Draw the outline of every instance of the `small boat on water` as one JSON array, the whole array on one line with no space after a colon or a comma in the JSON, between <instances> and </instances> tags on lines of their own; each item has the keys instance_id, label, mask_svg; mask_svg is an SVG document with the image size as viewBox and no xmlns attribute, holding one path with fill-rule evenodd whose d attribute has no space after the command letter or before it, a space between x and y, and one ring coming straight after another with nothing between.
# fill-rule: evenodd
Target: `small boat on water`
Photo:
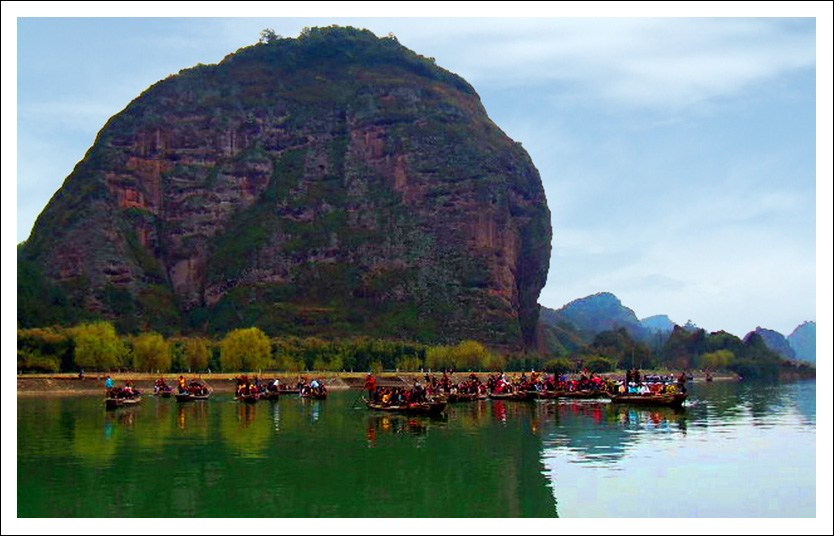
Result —
<instances>
[{"instance_id":1,"label":"small boat on water","mask_svg":"<svg viewBox=\"0 0 834 536\"><path fill-rule=\"evenodd\" d=\"M624 403L638 405L669 406L667 407L681 407L688 395L684 393L675 393L673 394L614 394L610 395L611 403Z\"/></svg>"},{"instance_id":2,"label":"small boat on water","mask_svg":"<svg viewBox=\"0 0 834 536\"><path fill-rule=\"evenodd\" d=\"M200 380L194 379L185 385L182 381L175 395L178 402L186 402L203 400L207 400L211 394L212 390L209 386Z\"/></svg>"},{"instance_id":3,"label":"small boat on water","mask_svg":"<svg viewBox=\"0 0 834 536\"><path fill-rule=\"evenodd\" d=\"M192 401L207 400L210 395L209 393L201 394L197 394L190 392L186 392L182 393L177 393L174 395L179 402L187 402Z\"/></svg>"},{"instance_id":4,"label":"small boat on water","mask_svg":"<svg viewBox=\"0 0 834 536\"><path fill-rule=\"evenodd\" d=\"M513 391L511 392L506 392L500 393L494 392L490 392L488 396L492 399L500 400L523 401L531 401L536 399L537 395L536 391Z\"/></svg>"},{"instance_id":5,"label":"small boat on water","mask_svg":"<svg viewBox=\"0 0 834 536\"><path fill-rule=\"evenodd\" d=\"M477 393L450 393L446 395L446 399L448 403L460 402L475 401L479 400L481 395Z\"/></svg>"},{"instance_id":6,"label":"small boat on water","mask_svg":"<svg viewBox=\"0 0 834 536\"><path fill-rule=\"evenodd\" d=\"M120 407L131 406L139 404L141 401L141 396L136 396L131 398L129 397L111 397L105 398L105 407L108 409L114 409Z\"/></svg>"},{"instance_id":7,"label":"small boat on water","mask_svg":"<svg viewBox=\"0 0 834 536\"><path fill-rule=\"evenodd\" d=\"M545 390L537 393L538 398L545 399L565 398L580 399L589 399L608 398L609 394L605 391L595 390L563 391L549 391Z\"/></svg>"},{"instance_id":8,"label":"small boat on water","mask_svg":"<svg viewBox=\"0 0 834 536\"><path fill-rule=\"evenodd\" d=\"M412 414L433 415L437 415L443 412L447 404L446 400L425 402L418 402L399 405L388 405L370 402L366 400L367 408L382 411Z\"/></svg>"},{"instance_id":9,"label":"small boat on water","mask_svg":"<svg viewBox=\"0 0 834 536\"><path fill-rule=\"evenodd\" d=\"M260 395L257 393L241 393L235 396L235 400L246 403L256 403L260 399Z\"/></svg>"},{"instance_id":10,"label":"small boat on water","mask_svg":"<svg viewBox=\"0 0 834 536\"><path fill-rule=\"evenodd\" d=\"M327 394L325 390L324 392L304 392L300 393L300 397L302 398L319 400L323 400L327 398Z\"/></svg>"}]
</instances>

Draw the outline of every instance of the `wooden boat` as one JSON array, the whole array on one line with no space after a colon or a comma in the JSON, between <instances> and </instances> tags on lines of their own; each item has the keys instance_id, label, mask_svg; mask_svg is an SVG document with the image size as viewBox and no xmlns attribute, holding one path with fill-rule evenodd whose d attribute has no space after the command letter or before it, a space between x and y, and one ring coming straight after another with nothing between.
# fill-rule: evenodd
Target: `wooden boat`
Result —
<instances>
[{"instance_id":1,"label":"wooden boat","mask_svg":"<svg viewBox=\"0 0 834 536\"><path fill-rule=\"evenodd\" d=\"M386 405L374 403L366 400L367 408L381 411L413 414L432 415L437 415L443 412L447 404L446 400L427 402L399 405Z\"/></svg>"},{"instance_id":2,"label":"wooden boat","mask_svg":"<svg viewBox=\"0 0 834 536\"><path fill-rule=\"evenodd\" d=\"M490 392L488 396L492 399L503 400L522 401L526 401L535 400L536 396L536 391L516 391L514 392L500 393Z\"/></svg>"},{"instance_id":3,"label":"wooden boat","mask_svg":"<svg viewBox=\"0 0 834 536\"><path fill-rule=\"evenodd\" d=\"M175 396L178 402L183 402L196 401L203 400L207 400L211 394L208 393L200 395L194 394L190 392L186 392L184 393L176 393Z\"/></svg>"},{"instance_id":4,"label":"wooden boat","mask_svg":"<svg viewBox=\"0 0 834 536\"><path fill-rule=\"evenodd\" d=\"M259 398L262 400L278 400L280 396L282 393L279 391L269 391L268 389L268 391L261 393Z\"/></svg>"},{"instance_id":5,"label":"wooden boat","mask_svg":"<svg viewBox=\"0 0 834 536\"><path fill-rule=\"evenodd\" d=\"M253 394L241 394L236 396L235 399L242 402L249 403L256 403L260 398L259 394L255 393Z\"/></svg>"},{"instance_id":6,"label":"wooden boat","mask_svg":"<svg viewBox=\"0 0 834 536\"><path fill-rule=\"evenodd\" d=\"M447 402L451 403L456 402L460 402L475 401L479 399L479 393L448 393L446 397Z\"/></svg>"},{"instance_id":7,"label":"wooden boat","mask_svg":"<svg viewBox=\"0 0 834 536\"><path fill-rule=\"evenodd\" d=\"M324 392L315 393L311 392L306 392L300 393L300 397L303 398L318 400L323 400L327 398L327 394L326 391Z\"/></svg>"},{"instance_id":8,"label":"wooden boat","mask_svg":"<svg viewBox=\"0 0 834 536\"><path fill-rule=\"evenodd\" d=\"M639 405L656 405L674 407L680 407L686 399L688 395L684 393L677 393L673 394L614 394L610 395L611 403L625 403Z\"/></svg>"},{"instance_id":9,"label":"wooden boat","mask_svg":"<svg viewBox=\"0 0 834 536\"><path fill-rule=\"evenodd\" d=\"M105 398L105 407L108 409L114 409L120 407L131 406L139 404L141 401L141 396L137 396L132 398L118 397L111 397Z\"/></svg>"},{"instance_id":10,"label":"wooden boat","mask_svg":"<svg viewBox=\"0 0 834 536\"><path fill-rule=\"evenodd\" d=\"M156 396L159 397L165 398L169 398L173 395L173 391L172 389L169 389L165 390L161 390L156 393Z\"/></svg>"},{"instance_id":11,"label":"wooden boat","mask_svg":"<svg viewBox=\"0 0 834 536\"><path fill-rule=\"evenodd\" d=\"M538 391L538 398L546 399L561 398L584 399L608 398L609 394L605 391L591 390L582 390L578 391Z\"/></svg>"}]
</instances>

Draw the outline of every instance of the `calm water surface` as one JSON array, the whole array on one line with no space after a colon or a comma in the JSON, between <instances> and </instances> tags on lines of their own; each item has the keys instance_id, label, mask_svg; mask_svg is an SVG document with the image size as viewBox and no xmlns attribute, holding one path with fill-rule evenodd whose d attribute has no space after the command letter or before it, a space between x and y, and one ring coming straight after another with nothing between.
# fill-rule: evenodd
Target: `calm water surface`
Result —
<instances>
[{"instance_id":1,"label":"calm water surface","mask_svg":"<svg viewBox=\"0 0 834 536\"><path fill-rule=\"evenodd\" d=\"M207 402L183 403L146 396L139 407L105 411L100 397L17 398L18 517L701 517L815 517L816 384L812 381L785 384L721 383L691 385L691 398L684 410L634 408L602 402L539 401L526 403L487 401L449 405L443 419L413 418L383 414L355 406L357 391L332 392L326 401L311 401L289 396L278 401L244 405L220 394Z\"/></svg>"}]
</instances>

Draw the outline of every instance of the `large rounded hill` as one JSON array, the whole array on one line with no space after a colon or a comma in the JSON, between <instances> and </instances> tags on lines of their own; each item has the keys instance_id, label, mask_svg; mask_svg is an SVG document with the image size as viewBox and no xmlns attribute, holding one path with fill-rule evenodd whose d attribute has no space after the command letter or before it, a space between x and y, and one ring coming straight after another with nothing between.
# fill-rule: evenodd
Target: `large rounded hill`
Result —
<instances>
[{"instance_id":1,"label":"large rounded hill","mask_svg":"<svg viewBox=\"0 0 834 536\"><path fill-rule=\"evenodd\" d=\"M110 318L122 329L214 333L255 325L272 334L336 336L365 335L437 342L475 339L496 346L519 349L533 346L539 308L537 300L548 273L551 233L550 216L539 174L525 151L491 122L470 84L399 44L394 37L378 38L367 30L331 27L306 30L296 39L274 39L238 50L216 65L197 65L153 85L105 124L95 142L42 212L30 236L18 249L18 319L21 326L69 323L91 318Z\"/></svg>"}]
</instances>

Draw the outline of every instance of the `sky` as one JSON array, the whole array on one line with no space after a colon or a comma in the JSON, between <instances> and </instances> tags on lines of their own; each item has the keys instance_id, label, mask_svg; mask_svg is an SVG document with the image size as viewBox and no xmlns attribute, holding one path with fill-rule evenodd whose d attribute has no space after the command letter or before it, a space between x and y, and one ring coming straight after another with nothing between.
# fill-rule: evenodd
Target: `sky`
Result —
<instances>
[{"instance_id":1,"label":"sky","mask_svg":"<svg viewBox=\"0 0 834 536\"><path fill-rule=\"evenodd\" d=\"M758 326L789 335L801 322L817 319L819 265L830 274L830 250L817 253L818 231L830 234L830 154L817 155L818 127L823 127L830 145L830 104L819 114L817 87L818 54L831 52L817 46L818 28L814 17L796 18L803 10L782 8L787 17L727 17L623 18L559 18L552 8L535 17L441 18L368 18L340 16L338 3L331 17L173 18L33 18L22 12L16 24L16 192L16 244L26 239L38 214L92 144L103 124L153 83L198 63L216 63L229 53L257 42L260 30L269 27L285 37L297 37L303 27L335 24L368 28L381 37L392 31L403 45L468 80L478 92L490 118L511 138L522 143L540 172L552 216L553 237L550 271L538 302L553 309L597 292L612 292L640 318L664 313L681 326L689 320L709 331L725 330L741 337ZM827 175L819 174L818 155L824 160ZM822 73L829 94L831 70Z\"/></svg>"}]
</instances>

